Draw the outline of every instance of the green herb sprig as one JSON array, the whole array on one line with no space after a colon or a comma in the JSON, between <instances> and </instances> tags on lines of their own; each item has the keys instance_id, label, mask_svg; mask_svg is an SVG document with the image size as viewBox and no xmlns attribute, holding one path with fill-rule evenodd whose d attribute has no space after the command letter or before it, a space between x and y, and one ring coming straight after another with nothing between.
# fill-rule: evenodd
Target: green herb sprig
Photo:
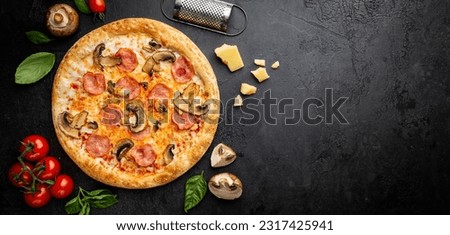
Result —
<instances>
[{"instance_id":1,"label":"green herb sprig","mask_svg":"<svg viewBox=\"0 0 450 235\"><path fill-rule=\"evenodd\" d=\"M96 208L101 209L110 207L117 203L118 203L117 195L113 194L109 191L105 189L94 190L89 192L79 187L79 190L77 196L66 203L65 208L66 212L69 214L90 215L91 208Z\"/></svg>"}]
</instances>

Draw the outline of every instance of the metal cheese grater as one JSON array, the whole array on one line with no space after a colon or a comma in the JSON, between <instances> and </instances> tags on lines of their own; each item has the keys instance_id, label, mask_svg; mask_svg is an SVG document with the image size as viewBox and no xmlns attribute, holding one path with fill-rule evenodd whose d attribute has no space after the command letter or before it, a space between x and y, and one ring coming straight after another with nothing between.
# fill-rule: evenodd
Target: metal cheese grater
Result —
<instances>
[{"instance_id":1,"label":"metal cheese grater","mask_svg":"<svg viewBox=\"0 0 450 235\"><path fill-rule=\"evenodd\" d=\"M165 0L161 0L161 9L165 17L173 21L182 23L229 36L234 36L238 35L244 31L247 25L247 16L243 8L237 5L222 1L216 0L175 0L173 11L173 18L168 16L164 10L163 7ZM228 21L231 15L233 7L235 7L241 11L245 18L244 26L236 33L227 33L228 25Z\"/></svg>"}]
</instances>

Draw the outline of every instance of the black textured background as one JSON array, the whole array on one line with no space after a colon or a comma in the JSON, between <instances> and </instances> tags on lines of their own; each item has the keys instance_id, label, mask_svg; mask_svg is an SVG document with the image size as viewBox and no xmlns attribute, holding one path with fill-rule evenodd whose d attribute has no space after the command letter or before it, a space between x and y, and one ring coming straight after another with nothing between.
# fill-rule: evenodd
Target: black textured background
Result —
<instances>
[{"instance_id":1,"label":"black textured background","mask_svg":"<svg viewBox=\"0 0 450 235\"><path fill-rule=\"evenodd\" d=\"M120 203L108 209L91 211L95 214L183 214L184 183L189 176L204 171L207 178L222 171L229 171L239 176L244 184L245 192L238 201L222 201L208 193L200 204L189 213L196 214L448 214L450 209L449 148L450 114L449 60L450 52L450 1L434 0L291 0L287 1L251 0L232 0L247 10L249 21L248 29L238 37L230 38L184 25L171 22L164 18L159 9L159 0L107 0L106 23L128 17L147 17L163 21L177 28L189 36L200 48L211 62L219 82L221 97L225 101L237 95L242 81L258 86L258 93L249 98L261 99L265 91L270 90L273 98L294 98L294 103L285 114L273 114L278 125L270 125L261 121L254 125L239 125L239 120L247 109L232 108L230 104L224 106L224 122L220 123L213 145L223 142L234 148L239 156L236 162L226 168L212 169L209 165L210 148L202 160L183 176L168 185L149 190L127 190L109 187L89 178L68 158L58 143L51 120L51 87L56 68L64 54L75 41L91 30L101 26L101 22L94 23L91 16L80 14L80 28L74 36L42 45L34 45L27 40L25 32L31 30L45 31L43 18L47 7L57 2L67 2L73 6L73 1L37 0L21 1L1 1L0 97L2 109L0 124L0 214L64 214L63 206L67 200L52 200L48 206L37 210L28 208L23 202L19 191L8 183L6 176L9 167L18 155L19 140L31 133L40 133L50 140L51 154L61 159L64 172L73 176L77 185L87 189L108 188L119 196ZM340 110L350 123L343 126L337 123L309 126L302 122L296 125L284 125L284 118L291 116L292 109L300 109L303 101L311 97L324 99L325 88L332 88L334 97L350 97ZM15 85L14 80L15 67L27 56L38 51L56 52L56 65L50 74L37 83L29 85ZM246 67L231 74L212 51L223 43L238 45ZM264 58L270 63L278 59L282 66L277 70L268 69L271 78L259 85L249 72L257 67L252 63L254 58ZM260 104L252 107L262 111L264 106ZM317 114L323 115L323 109L316 109ZM254 105L259 100L246 100Z\"/></svg>"}]
</instances>

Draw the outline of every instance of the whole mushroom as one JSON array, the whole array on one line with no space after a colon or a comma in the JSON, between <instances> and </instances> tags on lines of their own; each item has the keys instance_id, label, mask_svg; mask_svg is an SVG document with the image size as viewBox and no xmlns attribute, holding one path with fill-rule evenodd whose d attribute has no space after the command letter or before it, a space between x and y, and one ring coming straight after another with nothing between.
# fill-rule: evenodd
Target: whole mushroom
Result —
<instances>
[{"instance_id":1,"label":"whole mushroom","mask_svg":"<svg viewBox=\"0 0 450 235\"><path fill-rule=\"evenodd\" d=\"M65 37L73 34L77 30L79 23L79 18L78 14L74 8L66 4L60 3L52 6L47 10L46 19L46 25L49 32L53 35L57 37Z\"/></svg>"}]
</instances>

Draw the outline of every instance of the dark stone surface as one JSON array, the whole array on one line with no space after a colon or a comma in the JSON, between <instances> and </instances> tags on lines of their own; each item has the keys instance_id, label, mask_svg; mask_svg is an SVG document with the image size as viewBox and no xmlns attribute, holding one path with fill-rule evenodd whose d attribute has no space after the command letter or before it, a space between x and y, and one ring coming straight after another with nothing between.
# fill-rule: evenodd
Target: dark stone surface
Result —
<instances>
[{"instance_id":1,"label":"dark stone surface","mask_svg":"<svg viewBox=\"0 0 450 235\"><path fill-rule=\"evenodd\" d=\"M249 16L249 26L241 36L231 38L168 21L159 11L159 1L126 0L108 0L106 23L128 17L147 17L163 21L177 28L189 36L200 48L211 62L217 76L224 105L224 113L212 146L223 141L239 153L237 161L226 168L212 169L209 165L210 148L205 157L186 174L166 186L145 190L127 190L108 187L89 178L68 158L58 143L51 120L51 89L56 66L48 76L33 85L15 85L14 80L15 67L29 54L40 51L56 52L57 66L65 53L76 40L91 30L101 26L101 22L94 23L91 16L80 15L81 25L75 36L43 45L32 45L23 32L31 30L45 31L43 20L45 9L55 2L67 2L73 6L73 1L36 0L32 1L0 1L2 50L0 72L0 98L3 112L1 116L0 214L65 214L63 206L67 200L53 200L47 207L36 210L28 208L22 201L21 192L9 184L6 178L7 170L18 155L19 140L31 133L41 133L50 139L51 154L61 159L64 172L73 176L77 185L87 189L108 188L119 196L120 204L104 210L93 210L92 214L182 214L184 183L189 176L204 171L207 178L216 173L227 171L234 173L242 179L245 189L243 197L235 201L221 201L208 192L203 201L190 212L196 214L448 214L450 203L449 157L450 105L449 69L450 59L450 1L386 0L344 0L234 1L245 8ZM286 125L285 120L309 98L325 99L325 88L332 88L334 101L341 97L349 97L340 110L349 123L342 126L334 118L332 124L307 125L303 120L294 125ZM212 51L223 43L238 45L247 67L231 74ZM252 63L254 58L264 58L270 63L278 59L282 66L277 70L268 69L271 78L259 85L249 72L257 67ZM247 107L234 109L226 101L237 95L242 81L258 86L258 92L245 100ZM276 113L278 107L265 108L263 97L267 90L274 99L293 99L293 105L286 106L285 112ZM266 111L260 118L268 117L270 109L277 124L269 124L263 119L251 125L239 124L240 118L249 118L253 110ZM311 107L309 116L325 115L324 107Z\"/></svg>"}]
</instances>

